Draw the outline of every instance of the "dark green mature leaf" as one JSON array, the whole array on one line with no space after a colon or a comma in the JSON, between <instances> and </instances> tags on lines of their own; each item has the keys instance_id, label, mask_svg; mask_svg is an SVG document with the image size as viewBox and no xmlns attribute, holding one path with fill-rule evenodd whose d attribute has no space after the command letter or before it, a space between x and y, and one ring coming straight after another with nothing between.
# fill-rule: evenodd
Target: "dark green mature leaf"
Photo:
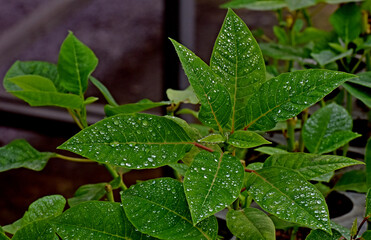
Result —
<instances>
[{"instance_id":1,"label":"dark green mature leaf","mask_svg":"<svg viewBox=\"0 0 371 240\"><path fill-rule=\"evenodd\" d=\"M7 237L4 232L2 228L1 227L0 225L0 240L9 240L11 239Z\"/></svg>"},{"instance_id":2,"label":"dark green mature leaf","mask_svg":"<svg viewBox=\"0 0 371 240\"><path fill-rule=\"evenodd\" d=\"M329 4L337 4L341 3L356 2L360 2L365 0L319 0L325 2Z\"/></svg>"},{"instance_id":3,"label":"dark green mature leaf","mask_svg":"<svg viewBox=\"0 0 371 240\"><path fill-rule=\"evenodd\" d=\"M147 114L136 114L128 115L120 114L103 120L81 131L58 148L71 151L98 162L111 164L125 167L130 169L139 168L153 168L177 162L180 159L190 150L194 142L188 134L187 130L171 119Z\"/></svg>"},{"instance_id":4,"label":"dark green mature leaf","mask_svg":"<svg viewBox=\"0 0 371 240\"><path fill-rule=\"evenodd\" d=\"M364 164L363 162L354 160L349 158L340 156L332 155L322 155L302 153L288 153L286 154L276 154L268 158L264 163L264 167L279 166L295 170L301 174L305 179L310 180L314 178L319 177L325 174L344 167L360 164Z\"/></svg>"},{"instance_id":5,"label":"dark green mature leaf","mask_svg":"<svg viewBox=\"0 0 371 240\"><path fill-rule=\"evenodd\" d=\"M362 17L361 8L354 3L350 3L342 6L334 13L330 16L330 22L333 26L336 33L344 40L346 44L358 37L362 31Z\"/></svg>"},{"instance_id":6,"label":"dark green mature leaf","mask_svg":"<svg viewBox=\"0 0 371 240\"><path fill-rule=\"evenodd\" d=\"M264 56L268 56L276 59L287 60L303 61L305 58L309 58L309 53L306 49L299 47L293 47L280 44L276 43L259 43L260 47L264 55Z\"/></svg>"},{"instance_id":7,"label":"dark green mature leaf","mask_svg":"<svg viewBox=\"0 0 371 240\"><path fill-rule=\"evenodd\" d=\"M246 187L249 195L266 211L280 218L289 222L301 224L313 229L321 229L331 233L328 209L324 198L320 192L311 184L306 181L300 174L288 168L276 167L269 167L247 174Z\"/></svg>"},{"instance_id":8,"label":"dark green mature leaf","mask_svg":"<svg viewBox=\"0 0 371 240\"><path fill-rule=\"evenodd\" d=\"M134 185L128 190L122 193L122 201L125 212L128 218L139 231L161 239L172 240L199 240L203 239L214 240L217 236L217 223L216 219L213 215L194 226L184 192L182 184L174 179L166 178L158 178L160 179L151 180Z\"/></svg>"},{"instance_id":9,"label":"dark green mature leaf","mask_svg":"<svg viewBox=\"0 0 371 240\"><path fill-rule=\"evenodd\" d=\"M265 144L270 144L272 143L268 141L263 138L260 134L254 132L248 131L244 131L240 130L235 132L228 138L228 143L236 147L241 148L251 148Z\"/></svg>"},{"instance_id":10,"label":"dark green mature leaf","mask_svg":"<svg viewBox=\"0 0 371 240\"><path fill-rule=\"evenodd\" d=\"M325 65L351 55L353 51L352 49L349 50L343 53L337 54L332 51L328 50L324 50L318 53L311 53L311 56L318 62L320 66L325 66Z\"/></svg>"},{"instance_id":11,"label":"dark green mature leaf","mask_svg":"<svg viewBox=\"0 0 371 240\"><path fill-rule=\"evenodd\" d=\"M371 108L371 87L366 87L361 85L355 84L352 82L350 83L344 83L343 86L349 93L360 100L366 105L370 108Z\"/></svg>"},{"instance_id":12,"label":"dark green mature leaf","mask_svg":"<svg viewBox=\"0 0 371 240\"><path fill-rule=\"evenodd\" d=\"M104 109L107 116L113 116L119 114L130 114L140 112L154 108L162 106L168 105L171 103L166 101L160 102L152 102L151 100L147 99L143 99L136 103L134 103L126 104L118 106L105 105Z\"/></svg>"},{"instance_id":13,"label":"dark green mature leaf","mask_svg":"<svg viewBox=\"0 0 371 240\"><path fill-rule=\"evenodd\" d=\"M371 217L371 188L368 188L366 199L366 206L365 217Z\"/></svg>"},{"instance_id":14,"label":"dark green mature leaf","mask_svg":"<svg viewBox=\"0 0 371 240\"><path fill-rule=\"evenodd\" d=\"M15 84L7 80L18 76L31 75L35 75L50 79L51 80L55 83L57 78L58 78L58 74L56 65L47 62L35 61L28 61L24 62L20 61L16 61L9 69L4 78L3 85L4 83L4 88L8 91L18 91L22 89Z\"/></svg>"},{"instance_id":15,"label":"dark green mature leaf","mask_svg":"<svg viewBox=\"0 0 371 240\"><path fill-rule=\"evenodd\" d=\"M92 76L89 77L90 81L95 85L93 86L97 87L102 94L106 100L111 106L115 107L119 106L116 101L111 94L107 88L97 79Z\"/></svg>"},{"instance_id":16,"label":"dark green mature leaf","mask_svg":"<svg viewBox=\"0 0 371 240\"><path fill-rule=\"evenodd\" d=\"M371 238L371 230L369 230L365 231L362 235L362 238L366 240L370 240Z\"/></svg>"},{"instance_id":17,"label":"dark green mature leaf","mask_svg":"<svg viewBox=\"0 0 371 240\"><path fill-rule=\"evenodd\" d=\"M185 193L189 206L193 222L195 224L221 210L232 203L237 198L242 186L244 175L244 169L239 159L233 156L216 152L213 153L201 151L194 159L184 178L184 185Z\"/></svg>"},{"instance_id":18,"label":"dark green mature leaf","mask_svg":"<svg viewBox=\"0 0 371 240\"><path fill-rule=\"evenodd\" d=\"M277 122L285 120L295 116L308 107L312 105L328 94L348 79L354 77L354 75L338 72L326 70L306 70L302 71L298 71L282 74L277 77L271 79L263 84L259 90L249 101L246 110L248 120L246 126L246 128L253 130L268 130L274 127Z\"/></svg>"},{"instance_id":19,"label":"dark green mature leaf","mask_svg":"<svg viewBox=\"0 0 371 240\"><path fill-rule=\"evenodd\" d=\"M351 132L352 126L352 119L348 112L344 108L340 106L335 103L332 103L316 111L307 121L304 125L302 131L304 143L307 149L311 152L320 154L330 152L342 146L350 141L362 135L355 133Z\"/></svg>"},{"instance_id":20,"label":"dark green mature leaf","mask_svg":"<svg viewBox=\"0 0 371 240\"><path fill-rule=\"evenodd\" d=\"M12 224L3 227L4 231L8 232L12 234L16 233L20 229L27 225L37 221L46 219L57 216L62 213L65 206L66 201L63 196L59 195L52 195L50 196L46 196L37 200L30 205L28 209L25 213L23 217Z\"/></svg>"},{"instance_id":21,"label":"dark green mature leaf","mask_svg":"<svg viewBox=\"0 0 371 240\"><path fill-rule=\"evenodd\" d=\"M335 190L342 191L348 191L346 190L354 191L362 193L366 193L367 191L366 176L366 171L362 170L353 170L343 174L342 176L336 184L333 189Z\"/></svg>"},{"instance_id":22,"label":"dark green mature leaf","mask_svg":"<svg viewBox=\"0 0 371 240\"><path fill-rule=\"evenodd\" d=\"M265 63L259 46L245 23L229 8L228 12L214 46L210 62L210 67L220 78L221 82L231 95L232 109L228 125L232 132L239 129L243 128L246 119L244 109L248 100L266 80L265 71Z\"/></svg>"},{"instance_id":23,"label":"dark green mature leaf","mask_svg":"<svg viewBox=\"0 0 371 240\"><path fill-rule=\"evenodd\" d=\"M40 152L35 149L25 140L21 139L13 141L7 145L0 148L0 172L6 171L12 169L23 167L37 171L39 171L43 169L47 163L49 159L55 156L55 153L45 152Z\"/></svg>"},{"instance_id":24,"label":"dark green mature leaf","mask_svg":"<svg viewBox=\"0 0 371 240\"><path fill-rule=\"evenodd\" d=\"M299 9L304 8L315 5L316 4L318 0L285 0L290 10L293 11Z\"/></svg>"},{"instance_id":25,"label":"dark green mature leaf","mask_svg":"<svg viewBox=\"0 0 371 240\"><path fill-rule=\"evenodd\" d=\"M92 51L84 44L74 36L72 32L70 32L64 41L61 46L57 67L59 76L58 80L58 84L62 87L68 92L76 94L82 96L85 92L87 88L88 83L88 79L91 74L95 69L98 63L98 60Z\"/></svg>"},{"instance_id":26,"label":"dark green mature leaf","mask_svg":"<svg viewBox=\"0 0 371 240\"><path fill-rule=\"evenodd\" d=\"M123 209L119 203L108 202L90 201L78 205L67 210L63 214L52 220L52 223L55 230L62 239L82 239L91 240L100 239L111 240L126 239L124 240L135 239L141 240L148 239L155 239L147 235L141 233L137 231L127 218Z\"/></svg>"},{"instance_id":27,"label":"dark green mature leaf","mask_svg":"<svg viewBox=\"0 0 371 240\"><path fill-rule=\"evenodd\" d=\"M105 187L108 183L98 183L96 184L90 184L84 185L79 187L77 191L75 192L74 197L68 199L68 203L70 207L72 207L80 203L92 200L98 200L102 198L105 194L106 192Z\"/></svg>"},{"instance_id":28,"label":"dark green mature leaf","mask_svg":"<svg viewBox=\"0 0 371 240\"><path fill-rule=\"evenodd\" d=\"M252 240L250 239L259 240L275 240L275 227L272 221L266 214L259 210L254 208L246 208L243 210L230 210L227 215L227 225L230 231L237 237L242 240Z\"/></svg>"},{"instance_id":29,"label":"dark green mature leaf","mask_svg":"<svg viewBox=\"0 0 371 240\"><path fill-rule=\"evenodd\" d=\"M261 10L265 11L270 10L275 10L283 8L287 6L287 4L285 0L233 0L229 2L222 5L222 7L227 8L246 8L252 10Z\"/></svg>"},{"instance_id":30,"label":"dark green mature leaf","mask_svg":"<svg viewBox=\"0 0 371 240\"><path fill-rule=\"evenodd\" d=\"M277 154L282 154L289 153L285 150L280 148L274 147L258 147L260 148L255 149L256 151L266 154L270 155Z\"/></svg>"},{"instance_id":31,"label":"dark green mature leaf","mask_svg":"<svg viewBox=\"0 0 371 240\"><path fill-rule=\"evenodd\" d=\"M367 186L368 189L371 188L371 137L370 137L367 142L365 150L365 162L366 166Z\"/></svg>"},{"instance_id":32,"label":"dark green mature leaf","mask_svg":"<svg viewBox=\"0 0 371 240\"><path fill-rule=\"evenodd\" d=\"M175 48L189 81L201 104L199 115L199 120L206 125L218 130L222 132L225 125L229 122L232 108L231 98L226 88L221 84L222 80L212 71L210 67L192 52L174 40L171 40Z\"/></svg>"},{"instance_id":33,"label":"dark green mature leaf","mask_svg":"<svg viewBox=\"0 0 371 240\"><path fill-rule=\"evenodd\" d=\"M177 104L181 102L194 104L198 104L198 99L192 87L190 86L183 90L179 90L167 89L166 93L169 100L174 103Z\"/></svg>"},{"instance_id":34,"label":"dark green mature leaf","mask_svg":"<svg viewBox=\"0 0 371 240\"><path fill-rule=\"evenodd\" d=\"M332 235L322 230L316 229L317 230L312 230L308 236L307 235L306 240L339 240L342 236L342 234L337 231L333 229L332 230Z\"/></svg>"},{"instance_id":35,"label":"dark green mature leaf","mask_svg":"<svg viewBox=\"0 0 371 240\"><path fill-rule=\"evenodd\" d=\"M55 233L53 228L52 227L49 223L50 219L44 219L46 220L41 220L35 221L25 226L16 232L13 237L12 240L28 240L32 239L53 240L57 240L58 238Z\"/></svg>"}]
</instances>

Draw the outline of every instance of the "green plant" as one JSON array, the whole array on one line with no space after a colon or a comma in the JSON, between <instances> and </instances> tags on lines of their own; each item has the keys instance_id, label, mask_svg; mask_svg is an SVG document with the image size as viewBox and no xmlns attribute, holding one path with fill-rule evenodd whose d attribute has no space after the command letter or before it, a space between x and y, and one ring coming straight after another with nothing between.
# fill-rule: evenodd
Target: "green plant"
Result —
<instances>
[{"instance_id":1,"label":"green plant","mask_svg":"<svg viewBox=\"0 0 371 240\"><path fill-rule=\"evenodd\" d=\"M67 200L70 208L63 212L66 201L61 195L47 196L34 202L22 218L14 223L3 227L2 231L12 234L15 239L218 239L218 223L214 214L226 208L228 212L226 217L229 230L240 239L275 239L275 225L291 223L295 230L300 226L313 229L310 238L314 235L348 237L351 233L330 221L328 209L323 195L311 181L323 182L337 169L364 163L343 156L319 154L334 151L359 135L350 131L352 122L348 113L341 107L334 104L326 111L319 111L308 120L303 131L303 138L310 153L299 152L291 153L278 148L256 147L271 143L264 138L264 132L278 129L287 128L289 142L287 150L291 151L295 149L296 116L323 98L355 75L330 70L316 69L288 72L272 78L266 76L265 63L258 44L245 24L232 10L229 10L215 44L209 66L188 49L171 39L192 87L184 91L168 90L169 102L154 103L149 100L119 106L103 85L91 75L97 64L97 60L91 50L70 33L62 45L58 65L42 62L16 62L9 70L4 79L4 86L8 92L26 101L32 106L56 106L66 108L82 130L58 148L76 153L85 158L77 158L55 153L40 153L23 140L16 140L0 149L0 171L20 167L41 170L49 158L54 157L75 161L94 161L106 166L114 179L109 183L85 185L78 189L74 198ZM168 164L175 170L177 179L165 177L137 183L128 189L122 180L122 175L131 169L157 168ZM103 94L109 104L105 108L106 114L110 116L91 126L86 123L86 105L96 101L94 97L84 97L89 79ZM198 117L203 125L187 123L181 119L173 116L182 102L200 103L200 111L180 110ZM167 116L156 116L137 112L169 104ZM253 161L258 156L257 151L272 153L278 151L263 162ZM116 189L121 189L121 204L116 202L111 192ZM333 116L347 127L330 124ZM250 207L252 201L256 202L264 211ZM0 239L8 239L4 233L0 232ZM105 195L108 201L98 201ZM282 127L282 122L287 120L289 124Z\"/></svg>"}]
</instances>

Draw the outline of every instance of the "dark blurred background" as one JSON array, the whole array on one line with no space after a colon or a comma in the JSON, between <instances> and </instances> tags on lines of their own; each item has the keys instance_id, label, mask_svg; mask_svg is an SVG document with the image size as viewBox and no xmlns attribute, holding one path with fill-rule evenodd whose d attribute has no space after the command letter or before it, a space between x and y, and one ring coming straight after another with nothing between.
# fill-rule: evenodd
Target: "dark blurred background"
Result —
<instances>
[{"instance_id":1,"label":"dark blurred background","mask_svg":"<svg viewBox=\"0 0 371 240\"><path fill-rule=\"evenodd\" d=\"M56 63L60 46L70 29L83 42L94 51L99 60L99 64L93 75L105 84L120 104L136 102L145 97L157 102L166 99L165 94L166 88L184 89L188 84L168 37L174 38L188 47L208 63L214 42L226 13L226 9L220 9L219 5L227 1L221 0L111 0L107 1L97 0L0 0L0 73L1 79L16 60L38 60ZM80 185L108 181L112 180L104 168L96 164L85 164L68 162L53 158L42 172L35 172L24 168L0 173L0 225L9 224L21 217L30 203L43 196L53 194L61 194L67 198L71 197ZM79 131L68 114L63 109L51 108L31 108L25 103L16 99L0 86L0 147L15 139L24 138L40 151L54 151L60 144ZM276 20L275 16L268 12L254 12L246 10L238 10L237 12L252 30L262 28L268 35L272 35L272 26ZM87 96L97 96L101 99L89 108L88 114L90 123L96 122L104 117L103 107L105 103L103 98L95 87L91 85L88 89ZM124 178L128 185L135 183L135 179L147 179L165 174L160 170L133 171ZM162 113L160 109L153 113Z\"/></svg>"}]
</instances>

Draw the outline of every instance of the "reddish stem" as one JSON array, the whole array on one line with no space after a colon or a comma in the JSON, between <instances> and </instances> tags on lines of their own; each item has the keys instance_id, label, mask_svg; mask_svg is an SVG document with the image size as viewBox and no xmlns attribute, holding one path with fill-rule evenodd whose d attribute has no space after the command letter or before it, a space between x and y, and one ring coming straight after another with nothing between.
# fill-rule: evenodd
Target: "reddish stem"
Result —
<instances>
[{"instance_id":1,"label":"reddish stem","mask_svg":"<svg viewBox=\"0 0 371 240\"><path fill-rule=\"evenodd\" d=\"M243 187L240 192L241 192L241 193L245 191L246 189L247 188Z\"/></svg>"},{"instance_id":2,"label":"reddish stem","mask_svg":"<svg viewBox=\"0 0 371 240\"><path fill-rule=\"evenodd\" d=\"M256 173L256 171L248 169L245 168L245 172Z\"/></svg>"},{"instance_id":3,"label":"reddish stem","mask_svg":"<svg viewBox=\"0 0 371 240\"><path fill-rule=\"evenodd\" d=\"M214 150L205 146L200 144L196 142L192 143L197 147L205 150L210 152L214 152Z\"/></svg>"}]
</instances>

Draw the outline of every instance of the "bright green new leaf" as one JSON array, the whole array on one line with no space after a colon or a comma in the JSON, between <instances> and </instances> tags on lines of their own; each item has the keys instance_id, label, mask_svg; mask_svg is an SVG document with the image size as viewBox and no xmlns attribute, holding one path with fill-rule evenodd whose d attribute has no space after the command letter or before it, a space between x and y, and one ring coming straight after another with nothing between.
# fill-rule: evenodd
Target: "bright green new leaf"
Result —
<instances>
[{"instance_id":1,"label":"bright green new leaf","mask_svg":"<svg viewBox=\"0 0 371 240\"><path fill-rule=\"evenodd\" d=\"M335 103L332 103L316 111L307 121L304 125L302 131L304 143L307 149L312 153L316 153L321 154L333 151L340 147L344 145L355 138L356 138L362 135L355 133L351 132L352 126L352 119L348 112L344 108L340 106Z\"/></svg>"},{"instance_id":2,"label":"bright green new leaf","mask_svg":"<svg viewBox=\"0 0 371 240\"><path fill-rule=\"evenodd\" d=\"M189 168L189 166L183 163L172 163L174 164L169 164L169 166L179 174L182 176L185 176L186 173Z\"/></svg>"},{"instance_id":3,"label":"bright green new leaf","mask_svg":"<svg viewBox=\"0 0 371 240\"><path fill-rule=\"evenodd\" d=\"M360 100L366 105L370 108L371 108L371 87L361 86L363 85L357 84L352 83L354 82L350 82L348 83L344 83L343 86L349 93Z\"/></svg>"},{"instance_id":4,"label":"bright green new leaf","mask_svg":"<svg viewBox=\"0 0 371 240\"><path fill-rule=\"evenodd\" d=\"M93 103L97 101L98 100L100 99L96 97L89 97L85 99L83 103L84 105L88 105Z\"/></svg>"},{"instance_id":5,"label":"bright green new leaf","mask_svg":"<svg viewBox=\"0 0 371 240\"><path fill-rule=\"evenodd\" d=\"M288 168L276 167L269 167L249 173L246 180L246 188L249 194L262 209L286 221L303 225L313 229L321 229L329 233L331 233L328 209L324 198L320 192L311 184L304 179L300 174Z\"/></svg>"},{"instance_id":6,"label":"bright green new leaf","mask_svg":"<svg viewBox=\"0 0 371 240\"><path fill-rule=\"evenodd\" d=\"M347 44L358 37L362 31L362 15L360 7L353 3L349 3L340 7L336 12L332 14L330 18L330 22L333 26L335 31L345 42Z\"/></svg>"},{"instance_id":7,"label":"bright green new leaf","mask_svg":"<svg viewBox=\"0 0 371 240\"><path fill-rule=\"evenodd\" d=\"M251 163L246 166L246 169L253 170L259 170L263 168L264 164L265 163L259 162L253 162L255 163Z\"/></svg>"},{"instance_id":8,"label":"bright green new leaf","mask_svg":"<svg viewBox=\"0 0 371 240\"><path fill-rule=\"evenodd\" d=\"M289 153L285 154L276 154L268 158L264 163L264 167L278 166L288 168L295 170L301 174L305 179L310 180L314 178L319 177L325 174L333 171L339 169L349 166L360 164L364 164L363 162L354 160L349 158L340 156L332 155L322 155L302 153Z\"/></svg>"},{"instance_id":9,"label":"bright green new leaf","mask_svg":"<svg viewBox=\"0 0 371 240\"><path fill-rule=\"evenodd\" d=\"M22 75L24 76L19 76L11 78L8 79L8 81L16 85L20 88L19 91L30 91L51 92L57 92L57 90L53 82L49 79L41 76L35 75Z\"/></svg>"},{"instance_id":10,"label":"bright green new leaf","mask_svg":"<svg viewBox=\"0 0 371 240\"><path fill-rule=\"evenodd\" d=\"M256 151L269 155L278 154L282 154L289 153L285 150L280 148L274 147L260 147L254 150L256 150Z\"/></svg>"},{"instance_id":11,"label":"bright green new leaf","mask_svg":"<svg viewBox=\"0 0 371 240\"><path fill-rule=\"evenodd\" d=\"M285 0L233 0L229 2L222 5L222 7L227 8L246 8L252 10L257 10L264 11L281 9L282 8L287 7L287 4Z\"/></svg>"},{"instance_id":12,"label":"bright green new leaf","mask_svg":"<svg viewBox=\"0 0 371 240\"><path fill-rule=\"evenodd\" d=\"M199 115L199 120L206 125L222 132L223 132L223 127L229 122L232 110L231 98L226 88L221 84L222 80L212 71L210 67L192 52L188 49L174 40L171 40L175 48L189 81L201 104Z\"/></svg>"},{"instance_id":13,"label":"bright green new leaf","mask_svg":"<svg viewBox=\"0 0 371 240\"><path fill-rule=\"evenodd\" d=\"M140 112L154 108L162 106L168 105L171 103L166 101L160 102L152 102L151 100L147 99L143 99L136 103L134 103L126 104L117 106L105 105L104 110L107 116L113 116L119 114L130 114Z\"/></svg>"},{"instance_id":14,"label":"bright green new leaf","mask_svg":"<svg viewBox=\"0 0 371 240\"><path fill-rule=\"evenodd\" d=\"M253 130L268 130L274 127L277 122L286 120L297 115L302 111L315 103L339 86L348 79L354 77L354 75L338 72L326 70L305 70L303 71L297 71L282 74L265 82L254 96L250 98L246 108L247 120L246 128Z\"/></svg>"},{"instance_id":15,"label":"bright green new leaf","mask_svg":"<svg viewBox=\"0 0 371 240\"><path fill-rule=\"evenodd\" d=\"M248 131L244 131L240 130L235 132L228 138L228 143L236 147L241 148L251 148L265 144L270 144L272 143L268 141L263 138L260 134L254 132Z\"/></svg>"},{"instance_id":16,"label":"bright green new leaf","mask_svg":"<svg viewBox=\"0 0 371 240\"><path fill-rule=\"evenodd\" d=\"M313 6L317 3L318 0L285 0L287 4L289 9L292 11L297 10L299 9L308 7Z\"/></svg>"},{"instance_id":17,"label":"bright green new leaf","mask_svg":"<svg viewBox=\"0 0 371 240\"><path fill-rule=\"evenodd\" d=\"M345 57L347 57L351 55L353 51L352 49L340 54L337 54L332 51L328 50L324 50L318 53L311 53L311 56L318 62L320 66L324 66L329 63L334 62Z\"/></svg>"},{"instance_id":18,"label":"bright green new leaf","mask_svg":"<svg viewBox=\"0 0 371 240\"><path fill-rule=\"evenodd\" d=\"M275 240L275 227L272 221L266 214L259 210L254 208L246 208L243 210L230 210L227 214L227 225L229 229L238 239L245 240Z\"/></svg>"},{"instance_id":19,"label":"bright green new leaf","mask_svg":"<svg viewBox=\"0 0 371 240\"><path fill-rule=\"evenodd\" d=\"M94 71L98 63L98 60L92 51L84 44L74 36L72 32L70 32L62 44L59 55L57 67L59 76L58 80L58 84L64 88L68 92L76 94L82 96L85 92L87 88L88 83L88 79L93 71Z\"/></svg>"},{"instance_id":20,"label":"bright green new leaf","mask_svg":"<svg viewBox=\"0 0 371 240\"><path fill-rule=\"evenodd\" d=\"M76 239L93 240L98 239L117 240L122 239L126 240L133 239L155 239L151 237L143 234L136 230L127 218L123 209L119 203L107 202L90 201L78 205L67 210L63 214L52 220L53 227L59 236L63 239Z\"/></svg>"},{"instance_id":21,"label":"bright green new leaf","mask_svg":"<svg viewBox=\"0 0 371 240\"><path fill-rule=\"evenodd\" d=\"M308 236L307 235L306 240L338 240L343 236L339 232L333 229L332 230L332 235L322 230L316 229L317 230L312 230Z\"/></svg>"},{"instance_id":22,"label":"bright green new leaf","mask_svg":"<svg viewBox=\"0 0 371 240\"><path fill-rule=\"evenodd\" d=\"M224 138L223 136L217 133L212 133L214 134L207 135L207 136L202 138L198 140L199 142L212 143L223 143L225 139Z\"/></svg>"},{"instance_id":23,"label":"bright green new leaf","mask_svg":"<svg viewBox=\"0 0 371 240\"><path fill-rule=\"evenodd\" d=\"M159 178L136 184L126 191L122 193L122 202L127 216L130 221L139 231L161 239L170 240L215 240L217 236L217 220L213 215L194 226L184 192L183 186L180 182L170 178Z\"/></svg>"},{"instance_id":24,"label":"bright green new leaf","mask_svg":"<svg viewBox=\"0 0 371 240\"><path fill-rule=\"evenodd\" d=\"M351 235L352 236L356 236L358 227L357 226L357 218L354 219L356 220L354 220L350 231Z\"/></svg>"},{"instance_id":25,"label":"bright green new leaf","mask_svg":"<svg viewBox=\"0 0 371 240\"><path fill-rule=\"evenodd\" d=\"M192 87L190 86L189 86L184 90L179 90L167 89L166 93L169 100L174 103L177 104L181 102L185 103L198 104L198 99Z\"/></svg>"},{"instance_id":26,"label":"bright green new leaf","mask_svg":"<svg viewBox=\"0 0 371 240\"><path fill-rule=\"evenodd\" d=\"M371 137L370 137L367 142L365 150L365 157L366 171L367 175L366 173L367 178L366 183L367 181L367 187L368 189L371 188Z\"/></svg>"},{"instance_id":27,"label":"bright green new leaf","mask_svg":"<svg viewBox=\"0 0 371 240\"><path fill-rule=\"evenodd\" d=\"M188 134L186 130L173 120L169 118L146 114L134 114L130 115L120 114L103 120L83 130L59 147L59 149L68 150L101 163L107 163L132 169L154 168L176 162L184 156L191 148L194 142Z\"/></svg>"},{"instance_id":28,"label":"bright green new leaf","mask_svg":"<svg viewBox=\"0 0 371 240\"><path fill-rule=\"evenodd\" d=\"M59 239L56 235L53 228L52 227L49 223L50 219L44 219L46 220L41 220L35 221L23 227L15 233L12 239L13 240L31 240L29 239L55 240Z\"/></svg>"},{"instance_id":29,"label":"bright green new leaf","mask_svg":"<svg viewBox=\"0 0 371 240\"><path fill-rule=\"evenodd\" d=\"M198 119L198 112L195 111L191 109L185 108L183 108L176 112L176 115L181 115L183 114L188 115L186 114L191 115L195 118Z\"/></svg>"},{"instance_id":30,"label":"bright green new leaf","mask_svg":"<svg viewBox=\"0 0 371 240\"><path fill-rule=\"evenodd\" d=\"M94 86L98 88L98 89L102 94L106 100L111 106L115 107L119 106L116 101L111 94L107 88L99 80L92 76L90 76L90 80L93 84Z\"/></svg>"},{"instance_id":31,"label":"bright green new leaf","mask_svg":"<svg viewBox=\"0 0 371 240\"><path fill-rule=\"evenodd\" d=\"M46 219L60 215L63 211L65 206L66 201L63 196L59 195L53 195L49 196L46 196L37 200L30 205L28 209L25 213L23 217L12 224L3 227L4 231L13 234L17 232L20 229L27 225L37 221Z\"/></svg>"},{"instance_id":32,"label":"bright green new leaf","mask_svg":"<svg viewBox=\"0 0 371 240\"><path fill-rule=\"evenodd\" d=\"M105 187L108 183L97 183L95 184L89 184L80 186L76 192L75 191L74 197L68 199L68 203L70 207L72 207L80 203L85 202L92 200L100 200L106 193Z\"/></svg>"},{"instance_id":33,"label":"bright green new leaf","mask_svg":"<svg viewBox=\"0 0 371 240\"><path fill-rule=\"evenodd\" d=\"M362 170L353 170L343 174L336 184L333 189L335 190L342 191L354 191L362 193L366 193L368 189L367 190L366 177L366 171Z\"/></svg>"},{"instance_id":34,"label":"bright green new leaf","mask_svg":"<svg viewBox=\"0 0 371 240\"><path fill-rule=\"evenodd\" d=\"M293 47L276 43L259 43L260 47L264 55L267 56L277 59L286 60L293 60L301 62L302 61L306 58L309 58L309 52L305 48L299 47Z\"/></svg>"},{"instance_id":35,"label":"bright green new leaf","mask_svg":"<svg viewBox=\"0 0 371 240\"><path fill-rule=\"evenodd\" d=\"M232 107L232 113L230 116L228 127L233 131L243 128L246 119L244 109L248 100L266 80L265 71L265 63L259 46L245 23L230 9L229 9L214 46L210 62L210 66L214 73L220 77L221 82L228 91L231 97Z\"/></svg>"},{"instance_id":36,"label":"bright green new leaf","mask_svg":"<svg viewBox=\"0 0 371 240\"><path fill-rule=\"evenodd\" d=\"M45 152L40 152L35 149L25 140L21 139L13 141L7 145L0 148L0 172L6 171L12 169L23 167L37 171L39 171L43 169L47 163L49 159L55 156L55 153Z\"/></svg>"},{"instance_id":37,"label":"bright green new leaf","mask_svg":"<svg viewBox=\"0 0 371 240\"><path fill-rule=\"evenodd\" d=\"M213 153L201 151L194 159L184 178L184 189L192 217L193 225L221 210L232 203L238 196L242 187L244 175L244 169L239 159L233 156L216 152Z\"/></svg>"}]
</instances>

